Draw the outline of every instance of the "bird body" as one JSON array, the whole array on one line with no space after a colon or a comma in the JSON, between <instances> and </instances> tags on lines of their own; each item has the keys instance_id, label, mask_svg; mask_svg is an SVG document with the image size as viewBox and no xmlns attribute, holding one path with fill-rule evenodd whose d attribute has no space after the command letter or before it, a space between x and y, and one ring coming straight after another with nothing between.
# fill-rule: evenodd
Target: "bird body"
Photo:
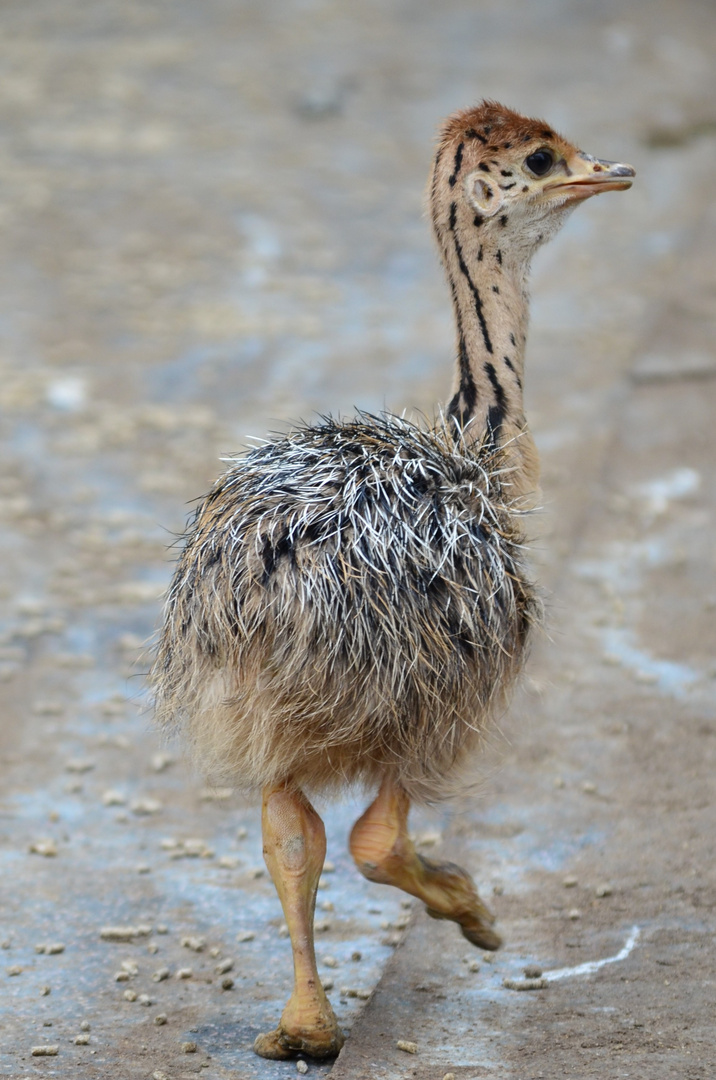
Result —
<instances>
[{"instance_id":1,"label":"bird body","mask_svg":"<svg viewBox=\"0 0 716 1080\"><path fill-rule=\"evenodd\" d=\"M523 411L524 354L528 316L527 276L532 255L558 228L578 203L596 193L630 187L633 168L586 156L544 124L490 101L449 118L441 133L428 192L432 222L453 301L456 329L456 369L449 402L432 425L366 414L299 427L234 460L196 509L172 582L151 679L160 723L182 730L203 766L249 792L261 790L265 859L281 900L294 954L294 990L276 1030L257 1036L255 1052L269 1058L336 1055L344 1040L316 971L312 915L325 851L324 826L304 793L360 784L380 790L351 832L350 849L361 874L422 899L430 916L456 921L468 941L493 950L501 941L468 873L451 863L433 863L416 853L406 828L410 802L432 802L454 792L493 713L503 705L525 658L540 605L525 565L522 515L538 488L538 461Z\"/></svg>"},{"instance_id":2,"label":"bird body","mask_svg":"<svg viewBox=\"0 0 716 1080\"><path fill-rule=\"evenodd\" d=\"M445 420L435 428L419 427L399 417L360 415L353 419L299 428L233 461L201 505L190 528L169 598L166 627L158 659L161 680L160 719L171 726L178 718L208 772L231 777L248 792L293 775L299 786L312 791L358 783L371 786L389 770L414 801L435 801L456 785L467 752L479 738L489 711L502 701L522 661L538 607L525 569L520 521L511 504L509 472L501 464L502 452L489 444L467 445Z\"/></svg>"}]
</instances>

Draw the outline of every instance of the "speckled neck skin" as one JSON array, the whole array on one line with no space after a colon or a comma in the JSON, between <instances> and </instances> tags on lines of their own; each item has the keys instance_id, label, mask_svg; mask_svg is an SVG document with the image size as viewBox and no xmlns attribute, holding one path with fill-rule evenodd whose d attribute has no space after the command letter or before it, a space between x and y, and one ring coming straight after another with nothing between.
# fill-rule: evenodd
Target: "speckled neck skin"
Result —
<instances>
[{"instance_id":1,"label":"speckled neck skin","mask_svg":"<svg viewBox=\"0 0 716 1080\"><path fill-rule=\"evenodd\" d=\"M528 315L527 281L531 259L536 249L556 232L578 199L550 194L547 182L531 174L524 161L532 154L548 148L555 164L549 172L561 171L565 179L573 175L572 164L583 159L579 152L540 121L526 119L490 102L451 118L444 129L434 164L429 194L432 222L452 296L456 325L456 369L446 413L461 430L467 443L490 442L504 449L513 492L522 496L536 492L539 478L538 456L523 411L524 358Z\"/></svg>"}]
</instances>

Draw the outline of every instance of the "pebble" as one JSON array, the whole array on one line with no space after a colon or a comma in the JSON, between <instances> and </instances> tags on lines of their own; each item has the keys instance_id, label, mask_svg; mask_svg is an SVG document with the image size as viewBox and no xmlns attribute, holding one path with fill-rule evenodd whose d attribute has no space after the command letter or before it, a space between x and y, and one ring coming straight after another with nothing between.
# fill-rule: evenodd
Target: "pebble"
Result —
<instances>
[{"instance_id":1,"label":"pebble","mask_svg":"<svg viewBox=\"0 0 716 1080\"><path fill-rule=\"evenodd\" d=\"M368 990L354 988L342 987L340 991L340 996L348 998L356 998L360 1000L368 1000L370 997L372 992Z\"/></svg>"},{"instance_id":2,"label":"pebble","mask_svg":"<svg viewBox=\"0 0 716 1080\"><path fill-rule=\"evenodd\" d=\"M248 830L244 827L242 827L237 830L236 835L236 840L239 841L246 839L248 835ZM324 868L325 870L325 863Z\"/></svg>"},{"instance_id":3,"label":"pebble","mask_svg":"<svg viewBox=\"0 0 716 1080\"><path fill-rule=\"evenodd\" d=\"M564 878L562 883L565 888L575 888L578 884L578 878L572 875L569 875Z\"/></svg>"},{"instance_id":4,"label":"pebble","mask_svg":"<svg viewBox=\"0 0 716 1080\"><path fill-rule=\"evenodd\" d=\"M151 932L151 927L141 925L135 927L131 926L119 927L120 926L100 928L100 938L105 941L126 943L132 941L135 937L148 936Z\"/></svg>"},{"instance_id":5,"label":"pebble","mask_svg":"<svg viewBox=\"0 0 716 1080\"><path fill-rule=\"evenodd\" d=\"M308 1071L308 1066L305 1060L298 1060L296 1065L296 1069L299 1074L305 1075Z\"/></svg>"},{"instance_id":6,"label":"pebble","mask_svg":"<svg viewBox=\"0 0 716 1080\"><path fill-rule=\"evenodd\" d=\"M23 973L23 969L20 965L15 965L7 969L7 974L11 977L18 976Z\"/></svg>"},{"instance_id":7,"label":"pebble","mask_svg":"<svg viewBox=\"0 0 716 1080\"><path fill-rule=\"evenodd\" d=\"M193 969L189 968L182 968L177 970L175 977L180 980L184 979L188 979L192 978L193 974Z\"/></svg>"},{"instance_id":8,"label":"pebble","mask_svg":"<svg viewBox=\"0 0 716 1080\"><path fill-rule=\"evenodd\" d=\"M234 979L230 976L225 976L221 981L222 990L232 990L235 984Z\"/></svg>"},{"instance_id":9,"label":"pebble","mask_svg":"<svg viewBox=\"0 0 716 1080\"><path fill-rule=\"evenodd\" d=\"M255 933L251 931L240 931L236 936L236 941L240 943L248 942L254 940L255 936Z\"/></svg>"},{"instance_id":10,"label":"pebble","mask_svg":"<svg viewBox=\"0 0 716 1080\"><path fill-rule=\"evenodd\" d=\"M323 873L331 873L335 871L335 864L329 860L325 860L323 867Z\"/></svg>"},{"instance_id":11,"label":"pebble","mask_svg":"<svg viewBox=\"0 0 716 1080\"><path fill-rule=\"evenodd\" d=\"M115 974L115 982L128 982L130 979L130 974L125 971L120 971Z\"/></svg>"},{"instance_id":12,"label":"pebble","mask_svg":"<svg viewBox=\"0 0 716 1080\"><path fill-rule=\"evenodd\" d=\"M53 840L49 839L43 839L34 843L29 846L29 853L34 853L46 857L55 857L57 854L57 848Z\"/></svg>"},{"instance_id":13,"label":"pebble","mask_svg":"<svg viewBox=\"0 0 716 1080\"><path fill-rule=\"evenodd\" d=\"M166 753L155 753L150 759L150 764L153 771L157 773L163 772L167 768L174 763L175 758Z\"/></svg>"},{"instance_id":14,"label":"pebble","mask_svg":"<svg viewBox=\"0 0 716 1080\"><path fill-rule=\"evenodd\" d=\"M188 1054L197 1052L198 1047L196 1042L188 1041L181 1044L181 1049L182 1053Z\"/></svg>"},{"instance_id":15,"label":"pebble","mask_svg":"<svg viewBox=\"0 0 716 1080\"><path fill-rule=\"evenodd\" d=\"M489 963L494 963L495 957L495 951L486 951L482 954L484 962Z\"/></svg>"},{"instance_id":16,"label":"pebble","mask_svg":"<svg viewBox=\"0 0 716 1080\"><path fill-rule=\"evenodd\" d=\"M156 933L162 935L166 935L169 931L169 927L164 924L158 924L156 928Z\"/></svg>"},{"instance_id":17,"label":"pebble","mask_svg":"<svg viewBox=\"0 0 716 1080\"><path fill-rule=\"evenodd\" d=\"M400 1050L412 1054L418 1054L418 1044L411 1041L401 1039L396 1042L396 1047Z\"/></svg>"},{"instance_id":18,"label":"pebble","mask_svg":"<svg viewBox=\"0 0 716 1080\"><path fill-rule=\"evenodd\" d=\"M334 988L334 980L329 976L321 979L321 984L325 992Z\"/></svg>"},{"instance_id":19,"label":"pebble","mask_svg":"<svg viewBox=\"0 0 716 1080\"><path fill-rule=\"evenodd\" d=\"M586 781L582 785L582 791L587 794L596 794L598 790L597 786L594 782Z\"/></svg>"},{"instance_id":20,"label":"pebble","mask_svg":"<svg viewBox=\"0 0 716 1080\"><path fill-rule=\"evenodd\" d=\"M161 801L157 799L147 798L142 798L131 801L130 809L136 816L149 816L158 813L162 810L163 805Z\"/></svg>"},{"instance_id":21,"label":"pebble","mask_svg":"<svg viewBox=\"0 0 716 1080\"><path fill-rule=\"evenodd\" d=\"M65 765L65 770L72 773L81 774L93 770L96 766L96 762L90 759L78 759L69 759Z\"/></svg>"},{"instance_id":22,"label":"pebble","mask_svg":"<svg viewBox=\"0 0 716 1080\"><path fill-rule=\"evenodd\" d=\"M581 911L575 908L568 911L568 918L573 921L578 921L581 917Z\"/></svg>"},{"instance_id":23,"label":"pebble","mask_svg":"<svg viewBox=\"0 0 716 1080\"><path fill-rule=\"evenodd\" d=\"M151 867L146 864L140 864L136 866L136 872L139 874L149 874L151 871Z\"/></svg>"},{"instance_id":24,"label":"pebble","mask_svg":"<svg viewBox=\"0 0 716 1080\"><path fill-rule=\"evenodd\" d=\"M120 968L134 978L139 972L139 968L137 964L134 960L125 960L120 963Z\"/></svg>"},{"instance_id":25,"label":"pebble","mask_svg":"<svg viewBox=\"0 0 716 1080\"><path fill-rule=\"evenodd\" d=\"M152 1080L168 1080L167 1074L161 1071L157 1070L152 1075Z\"/></svg>"},{"instance_id":26,"label":"pebble","mask_svg":"<svg viewBox=\"0 0 716 1080\"><path fill-rule=\"evenodd\" d=\"M479 962L475 960L472 960L468 962L467 968L468 966L468 971L472 973L476 973L480 971L480 966Z\"/></svg>"},{"instance_id":27,"label":"pebble","mask_svg":"<svg viewBox=\"0 0 716 1080\"><path fill-rule=\"evenodd\" d=\"M221 856L217 861L217 865L221 868L230 870L235 869L240 865L240 860L233 856Z\"/></svg>"},{"instance_id":28,"label":"pebble","mask_svg":"<svg viewBox=\"0 0 716 1080\"><path fill-rule=\"evenodd\" d=\"M41 988L40 992L41 996L49 996L51 993L51 988L49 985L45 985Z\"/></svg>"},{"instance_id":29,"label":"pebble","mask_svg":"<svg viewBox=\"0 0 716 1080\"><path fill-rule=\"evenodd\" d=\"M127 989L129 990L125 990L123 995L124 999L130 1002L136 1001L138 996L137 992L131 989Z\"/></svg>"},{"instance_id":30,"label":"pebble","mask_svg":"<svg viewBox=\"0 0 716 1080\"><path fill-rule=\"evenodd\" d=\"M362 953L359 951L354 951L351 955L351 960L354 962L360 962L362 959Z\"/></svg>"},{"instance_id":31,"label":"pebble","mask_svg":"<svg viewBox=\"0 0 716 1080\"><path fill-rule=\"evenodd\" d=\"M89 1044L90 1040L90 1035L87 1033L83 1033L78 1035L74 1038L74 1045L85 1045Z\"/></svg>"},{"instance_id":32,"label":"pebble","mask_svg":"<svg viewBox=\"0 0 716 1080\"><path fill-rule=\"evenodd\" d=\"M322 961L323 965L329 968L334 969L338 967L338 962L336 958L330 955L322 957Z\"/></svg>"},{"instance_id":33,"label":"pebble","mask_svg":"<svg viewBox=\"0 0 716 1080\"><path fill-rule=\"evenodd\" d=\"M153 1021L156 1026L161 1026L166 1025L167 1021L167 1014L159 1014L154 1017L154 1021Z\"/></svg>"},{"instance_id":34,"label":"pebble","mask_svg":"<svg viewBox=\"0 0 716 1080\"><path fill-rule=\"evenodd\" d=\"M62 943L46 943L35 945L35 951L38 954L53 955L62 954L65 950L65 945Z\"/></svg>"},{"instance_id":35,"label":"pebble","mask_svg":"<svg viewBox=\"0 0 716 1080\"><path fill-rule=\"evenodd\" d=\"M143 993L138 996L138 1001L140 1005L149 1006L153 1003L149 996L145 993Z\"/></svg>"},{"instance_id":36,"label":"pebble","mask_svg":"<svg viewBox=\"0 0 716 1080\"><path fill-rule=\"evenodd\" d=\"M455 1080L455 1074L451 1072L444 1074L442 1080Z\"/></svg>"},{"instance_id":37,"label":"pebble","mask_svg":"<svg viewBox=\"0 0 716 1080\"><path fill-rule=\"evenodd\" d=\"M154 972L152 976L152 980L157 983L165 980L170 977L170 969L167 967L163 967Z\"/></svg>"},{"instance_id":38,"label":"pebble","mask_svg":"<svg viewBox=\"0 0 716 1080\"><path fill-rule=\"evenodd\" d=\"M204 950L206 944L206 940L204 937L196 936L186 936L181 939L181 945L195 952L200 952Z\"/></svg>"},{"instance_id":39,"label":"pebble","mask_svg":"<svg viewBox=\"0 0 716 1080\"><path fill-rule=\"evenodd\" d=\"M91 1026L89 1021L82 1021L79 1026L81 1031L86 1032L91 1031Z\"/></svg>"},{"instance_id":40,"label":"pebble","mask_svg":"<svg viewBox=\"0 0 716 1080\"><path fill-rule=\"evenodd\" d=\"M541 978L543 971L539 965L533 964L529 964L523 968L525 978L530 979L537 979Z\"/></svg>"},{"instance_id":41,"label":"pebble","mask_svg":"<svg viewBox=\"0 0 716 1080\"><path fill-rule=\"evenodd\" d=\"M230 972L234 966L234 960L231 958L226 958L215 966L215 973L221 975Z\"/></svg>"},{"instance_id":42,"label":"pebble","mask_svg":"<svg viewBox=\"0 0 716 1080\"><path fill-rule=\"evenodd\" d=\"M212 947L209 951L209 955L215 960L220 954L221 950L219 947Z\"/></svg>"},{"instance_id":43,"label":"pebble","mask_svg":"<svg viewBox=\"0 0 716 1080\"><path fill-rule=\"evenodd\" d=\"M598 886L595 891L596 896L599 898L607 897L612 895L613 890L611 885L607 883L603 883Z\"/></svg>"},{"instance_id":44,"label":"pebble","mask_svg":"<svg viewBox=\"0 0 716 1080\"><path fill-rule=\"evenodd\" d=\"M59 1045L44 1045L42 1046L34 1046L31 1050L31 1056L38 1057L42 1057L57 1056L59 1052Z\"/></svg>"},{"instance_id":45,"label":"pebble","mask_svg":"<svg viewBox=\"0 0 716 1080\"><path fill-rule=\"evenodd\" d=\"M548 980L543 977L538 978L513 979L507 978L503 979L503 987L516 991L531 991L546 988L548 985Z\"/></svg>"},{"instance_id":46,"label":"pebble","mask_svg":"<svg viewBox=\"0 0 716 1080\"><path fill-rule=\"evenodd\" d=\"M111 789L104 792L102 799L103 805L109 807L126 805L127 801L127 797L119 791Z\"/></svg>"}]
</instances>

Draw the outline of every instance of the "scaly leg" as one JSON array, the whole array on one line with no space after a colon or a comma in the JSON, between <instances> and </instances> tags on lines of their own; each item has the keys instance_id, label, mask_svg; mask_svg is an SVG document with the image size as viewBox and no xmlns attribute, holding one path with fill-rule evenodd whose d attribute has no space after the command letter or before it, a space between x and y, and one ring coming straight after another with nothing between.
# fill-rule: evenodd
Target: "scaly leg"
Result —
<instances>
[{"instance_id":1,"label":"scaly leg","mask_svg":"<svg viewBox=\"0 0 716 1080\"><path fill-rule=\"evenodd\" d=\"M407 821L410 804L407 794L391 778L385 777L377 797L354 826L350 838L351 853L360 871L370 880L395 886L425 902L428 914L434 918L456 921L469 942L484 949L495 950L501 945L501 937L491 928L495 918L479 898L473 880L465 870L453 863L435 863L418 854L408 836Z\"/></svg>"},{"instance_id":2,"label":"scaly leg","mask_svg":"<svg viewBox=\"0 0 716 1080\"><path fill-rule=\"evenodd\" d=\"M262 1057L274 1059L289 1059L300 1051L317 1058L334 1057L341 1049L344 1039L318 976L314 949L313 924L317 887L325 856L326 846L323 822L301 791L287 783L264 789L262 819L265 862L279 895L292 944L294 968L294 988L276 1030L259 1035L255 1040L254 1051Z\"/></svg>"}]
</instances>

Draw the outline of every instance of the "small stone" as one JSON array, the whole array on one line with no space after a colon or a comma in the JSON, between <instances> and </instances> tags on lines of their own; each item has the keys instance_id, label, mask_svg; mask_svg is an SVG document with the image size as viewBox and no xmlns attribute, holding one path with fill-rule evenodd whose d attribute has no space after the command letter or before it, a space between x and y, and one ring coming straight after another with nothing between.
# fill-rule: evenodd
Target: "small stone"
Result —
<instances>
[{"instance_id":1,"label":"small stone","mask_svg":"<svg viewBox=\"0 0 716 1080\"><path fill-rule=\"evenodd\" d=\"M18 976L22 974L23 970L22 966L15 965L7 969L8 976L13 977Z\"/></svg>"},{"instance_id":2,"label":"small stone","mask_svg":"<svg viewBox=\"0 0 716 1080\"><path fill-rule=\"evenodd\" d=\"M204 937L196 936L186 936L181 939L181 945L195 952L200 952L204 950L206 944L206 940Z\"/></svg>"},{"instance_id":3,"label":"small stone","mask_svg":"<svg viewBox=\"0 0 716 1080\"><path fill-rule=\"evenodd\" d=\"M540 979L543 973L541 966L534 964L528 964L523 970L526 979Z\"/></svg>"},{"instance_id":4,"label":"small stone","mask_svg":"<svg viewBox=\"0 0 716 1080\"><path fill-rule=\"evenodd\" d=\"M568 911L568 918L573 921L578 921L581 917L581 911L575 908Z\"/></svg>"},{"instance_id":5,"label":"small stone","mask_svg":"<svg viewBox=\"0 0 716 1080\"><path fill-rule=\"evenodd\" d=\"M188 979L192 978L193 974L193 969L189 968L182 968L177 970L175 977L180 980Z\"/></svg>"},{"instance_id":6,"label":"small stone","mask_svg":"<svg viewBox=\"0 0 716 1080\"><path fill-rule=\"evenodd\" d=\"M324 900L319 905L321 910L327 912L333 912L335 909L333 901Z\"/></svg>"},{"instance_id":7,"label":"small stone","mask_svg":"<svg viewBox=\"0 0 716 1080\"><path fill-rule=\"evenodd\" d=\"M501 883L496 883L492 889L493 895L498 896L502 896L504 893L504 887Z\"/></svg>"},{"instance_id":8,"label":"small stone","mask_svg":"<svg viewBox=\"0 0 716 1080\"><path fill-rule=\"evenodd\" d=\"M51 987L48 985L43 985L40 991L41 996L49 996L51 992Z\"/></svg>"},{"instance_id":9,"label":"small stone","mask_svg":"<svg viewBox=\"0 0 716 1080\"><path fill-rule=\"evenodd\" d=\"M65 771L73 773L82 774L92 770L96 767L96 762L90 759L69 759L65 765Z\"/></svg>"},{"instance_id":10,"label":"small stone","mask_svg":"<svg viewBox=\"0 0 716 1080\"><path fill-rule=\"evenodd\" d=\"M176 760L170 755L166 753L156 753L150 757L150 764L153 771L157 773L163 772L167 768Z\"/></svg>"},{"instance_id":11,"label":"small stone","mask_svg":"<svg viewBox=\"0 0 716 1080\"><path fill-rule=\"evenodd\" d=\"M124 990L123 998L129 1002L135 1002L138 996L137 992L131 989Z\"/></svg>"},{"instance_id":12,"label":"small stone","mask_svg":"<svg viewBox=\"0 0 716 1080\"><path fill-rule=\"evenodd\" d=\"M120 971L115 974L115 982L128 982L130 979L130 974L125 971Z\"/></svg>"},{"instance_id":13,"label":"small stone","mask_svg":"<svg viewBox=\"0 0 716 1080\"><path fill-rule=\"evenodd\" d=\"M232 870L237 868L240 864L240 860L234 856L224 856L218 857L217 864L220 868Z\"/></svg>"},{"instance_id":14,"label":"small stone","mask_svg":"<svg viewBox=\"0 0 716 1080\"><path fill-rule=\"evenodd\" d=\"M156 1026L162 1026L167 1024L167 1014L159 1014L154 1017L154 1021L153 1021Z\"/></svg>"},{"instance_id":15,"label":"small stone","mask_svg":"<svg viewBox=\"0 0 716 1080\"><path fill-rule=\"evenodd\" d=\"M289 936L289 930L287 925L288 924L284 923L279 926L278 931L278 936L284 938Z\"/></svg>"},{"instance_id":16,"label":"small stone","mask_svg":"<svg viewBox=\"0 0 716 1080\"><path fill-rule=\"evenodd\" d=\"M160 800L149 798L143 798L132 801L130 805L131 811L138 816L147 816L156 814L160 812L163 806Z\"/></svg>"},{"instance_id":17,"label":"small stone","mask_svg":"<svg viewBox=\"0 0 716 1080\"><path fill-rule=\"evenodd\" d=\"M539 978L528 978L520 980L505 978L502 985L507 989L515 991L529 991L542 989L547 987L548 981L545 977Z\"/></svg>"},{"instance_id":18,"label":"small stone","mask_svg":"<svg viewBox=\"0 0 716 1080\"><path fill-rule=\"evenodd\" d=\"M156 928L156 933L162 935L168 934L169 930L168 926L164 924L158 924Z\"/></svg>"},{"instance_id":19,"label":"small stone","mask_svg":"<svg viewBox=\"0 0 716 1080\"><path fill-rule=\"evenodd\" d=\"M59 1052L59 1045L43 1045L41 1046L34 1046L31 1050L31 1056L38 1057L42 1057L57 1056Z\"/></svg>"},{"instance_id":20,"label":"small stone","mask_svg":"<svg viewBox=\"0 0 716 1080\"><path fill-rule=\"evenodd\" d=\"M298 1060L296 1064L296 1069L299 1074L304 1075L308 1073L308 1066L305 1060Z\"/></svg>"},{"instance_id":21,"label":"small stone","mask_svg":"<svg viewBox=\"0 0 716 1080\"><path fill-rule=\"evenodd\" d=\"M611 885L607 883L603 883L596 887L595 893L598 898L602 898L607 897L612 895L613 890Z\"/></svg>"},{"instance_id":22,"label":"small stone","mask_svg":"<svg viewBox=\"0 0 716 1080\"><path fill-rule=\"evenodd\" d=\"M562 883L565 888L575 888L578 884L578 878L572 875L569 875L564 878Z\"/></svg>"},{"instance_id":23,"label":"small stone","mask_svg":"<svg viewBox=\"0 0 716 1080\"><path fill-rule=\"evenodd\" d=\"M90 1032L91 1028L90 1022L85 1020L80 1023L80 1030L83 1032Z\"/></svg>"},{"instance_id":24,"label":"small stone","mask_svg":"<svg viewBox=\"0 0 716 1080\"><path fill-rule=\"evenodd\" d=\"M146 864L139 864L136 868L136 872L141 875L145 874L149 874L151 871L151 867Z\"/></svg>"},{"instance_id":25,"label":"small stone","mask_svg":"<svg viewBox=\"0 0 716 1080\"><path fill-rule=\"evenodd\" d=\"M151 955L156 954L159 950L159 945L151 941L147 946L147 952Z\"/></svg>"},{"instance_id":26,"label":"small stone","mask_svg":"<svg viewBox=\"0 0 716 1080\"><path fill-rule=\"evenodd\" d=\"M476 973L480 971L480 966L479 962L475 960L468 961L467 967L469 972Z\"/></svg>"},{"instance_id":27,"label":"small stone","mask_svg":"<svg viewBox=\"0 0 716 1080\"><path fill-rule=\"evenodd\" d=\"M140 936L140 931L139 927L127 926L125 927L103 927L100 931L100 938L105 941L114 942L131 942L135 937Z\"/></svg>"},{"instance_id":28,"label":"small stone","mask_svg":"<svg viewBox=\"0 0 716 1080\"><path fill-rule=\"evenodd\" d=\"M232 990L235 984L234 979L230 976L225 976L221 981L222 990Z\"/></svg>"},{"instance_id":29,"label":"small stone","mask_svg":"<svg viewBox=\"0 0 716 1080\"><path fill-rule=\"evenodd\" d=\"M360 962L362 959L362 952L355 950L351 955L351 960L354 962Z\"/></svg>"},{"instance_id":30,"label":"small stone","mask_svg":"<svg viewBox=\"0 0 716 1080\"><path fill-rule=\"evenodd\" d=\"M254 868L247 869L246 873L249 878L256 880L264 876L266 872L264 867L252 867Z\"/></svg>"},{"instance_id":31,"label":"small stone","mask_svg":"<svg viewBox=\"0 0 716 1080\"><path fill-rule=\"evenodd\" d=\"M139 968L137 964L134 960L125 960L121 962L120 966L123 971L127 972L130 976L135 977L139 972Z\"/></svg>"},{"instance_id":32,"label":"small stone","mask_svg":"<svg viewBox=\"0 0 716 1080\"><path fill-rule=\"evenodd\" d=\"M216 974L221 975L230 972L234 966L234 960L231 958L226 958L216 965L215 970Z\"/></svg>"},{"instance_id":33,"label":"small stone","mask_svg":"<svg viewBox=\"0 0 716 1080\"><path fill-rule=\"evenodd\" d=\"M236 941L240 943L245 943L251 941L255 939L255 933L251 931L245 931L240 931L236 936Z\"/></svg>"},{"instance_id":34,"label":"small stone","mask_svg":"<svg viewBox=\"0 0 716 1080\"><path fill-rule=\"evenodd\" d=\"M418 1044L411 1041L401 1039L396 1042L396 1047L400 1050L412 1054L418 1054Z\"/></svg>"},{"instance_id":35,"label":"small stone","mask_svg":"<svg viewBox=\"0 0 716 1080\"><path fill-rule=\"evenodd\" d=\"M321 984L325 992L331 990L334 986L334 982L333 978L329 976L321 979Z\"/></svg>"},{"instance_id":36,"label":"small stone","mask_svg":"<svg viewBox=\"0 0 716 1080\"><path fill-rule=\"evenodd\" d=\"M138 1003L145 1006L149 1006L153 1003L149 996L145 993L143 993L138 995Z\"/></svg>"},{"instance_id":37,"label":"small stone","mask_svg":"<svg viewBox=\"0 0 716 1080\"><path fill-rule=\"evenodd\" d=\"M322 957L322 961L323 965L329 968L334 969L338 967L338 962L336 958L330 955Z\"/></svg>"},{"instance_id":38,"label":"small stone","mask_svg":"<svg viewBox=\"0 0 716 1080\"><path fill-rule=\"evenodd\" d=\"M582 785L582 791L587 794L596 794L598 789L596 784L589 781L585 781Z\"/></svg>"},{"instance_id":39,"label":"small stone","mask_svg":"<svg viewBox=\"0 0 716 1080\"><path fill-rule=\"evenodd\" d=\"M323 867L323 873L331 873L335 871L335 864L329 860L325 860Z\"/></svg>"},{"instance_id":40,"label":"small stone","mask_svg":"<svg viewBox=\"0 0 716 1080\"><path fill-rule=\"evenodd\" d=\"M158 983L167 979L170 977L170 969L167 967L162 967L153 973L152 978L153 981Z\"/></svg>"},{"instance_id":41,"label":"small stone","mask_svg":"<svg viewBox=\"0 0 716 1080\"><path fill-rule=\"evenodd\" d=\"M152 1074L152 1080L168 1080L167 1074L162 1071L158 1070Z\"/></svg>"},{"instance_id":42,"label":"small stone","mask_svg":"<svg viewBox=\"0 0 716 1080\"><path fill-rule=\"evenodd\" d=\"M212 947L209 951L209 955L214 959L220 955L221 949L218 947Z\"/></svg>"},{"instance_id":43,"label":"small stone","mask_svg":"<svg viewBox=\"0 0 716 1080\"><path fill-rule=\"evenodd\" d=\"M490 964L494 963L495 959L495 951L486 951L482 953L483 961Z\"/></svg>"},{"instance_id":44,"label":"small stone","mask_svg":"<svg viewBox=\"0 0 716 1080\"><path fill-rule=\"evenodd\" d=\"M442 1079L443 1080L455 1080L455 1074L450 1072L445 1074L444 1075Z\"/></svg>"},{"instance_id":45,"label":"small stone","mask_svg":"<svg viewBox=\"0 0 716 1080\"><path fill-rule=\"evenodd\" d=\"M87 1045L90 1041L90 1035L87 1033L81 1033L74 1038L74 1045Z\"/></svg>"},{"instance_id":46,"label":"small stone","mask_svg":"<svg viewBox=\"0 0 716 1080\"><path fill-rule=\"evenodd\" d=\"M317 933L324 933L330 931L332 926L331 922L328 920L318 920L314 922L314 931Z\"/></svg>"},{"instance_id":47,"label":"small stone","mask_svg":"<svg viewBox=\"0 0 716 1080\"><path fill-rule=\"evenodd\" d=\"M239 841L246 839L248 835L248 830L244 827L242 827L237 830L236 835L236 839ZM325 863L324 868L325 870Z\"/></svg>"},{"instance_id":48,"label":"small stone","mask_svg":"<svg viewBox=\"0 0 716 1080\"><path fill-rule=\"evenodd\" d=\"M397 947L401 942L402 936L399 932L396 932L385 935L381 940L381 944L390 947Z\"/></svg>"},{"instance_id":49,"label":"small stone","mask_svg":"<svg viewBox=\"0 0 716 1080\"><path fill-rule=\"evenodd\" d=\"M102 804L108 807L126 805L127 799L125 795L118 791L113 789L105 791L102 797Z\"/></svg>"},{"instance_id":50,"label":"small stone","mask_svg":"<svg viewBox=\"0 0 716 1080\"><path fill-rule=\"evenodd\" d=\"M46 857L53 857L57 856L57 847L52 839L42 839L30 845L28 849L30 853L34 853Z\"/></svg>"},{"instance_id":51,"label":"small stone","mask_svg":"<svg viewBox=\"0 0 716 1080\"><path fill-rule=\"evenodd\" d=\"M181 1052L187 1054L196 1053L198 1048L197 1043L190 1041L186 1041L181 1044Z\"/></svg>"}]
</instances>

